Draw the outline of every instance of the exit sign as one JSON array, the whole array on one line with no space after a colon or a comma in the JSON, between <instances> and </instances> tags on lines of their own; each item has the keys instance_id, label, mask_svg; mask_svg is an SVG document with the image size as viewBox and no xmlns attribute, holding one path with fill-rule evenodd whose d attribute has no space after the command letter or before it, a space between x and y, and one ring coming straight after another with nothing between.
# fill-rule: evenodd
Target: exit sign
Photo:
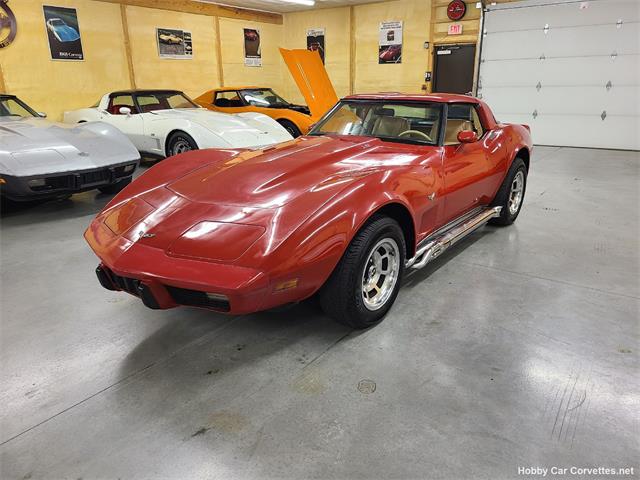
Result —
<instances>
[{"instance_id":1,"label":"exit sign","mask_svg":"<svg viewBox=\"0 0 640 480\"><path fill-rule=\"evenodd\" d=\"M448 35L461 35L463 31L463 27L462 24L458 23L453 23L455 24L450 24L448 27Z\"/></svg>"}]
</instances>

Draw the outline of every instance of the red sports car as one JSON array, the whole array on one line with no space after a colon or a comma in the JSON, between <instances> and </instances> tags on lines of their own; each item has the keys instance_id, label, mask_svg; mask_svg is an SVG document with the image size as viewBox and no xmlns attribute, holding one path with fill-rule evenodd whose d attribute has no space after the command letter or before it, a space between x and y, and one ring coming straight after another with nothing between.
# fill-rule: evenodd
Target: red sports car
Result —
<instances>
[{"instance_id":1,"label":"red sports car","mask_svg":"<svg viewBox=\"0 0 640 480\"><path fill-rule=\"evenodd\" d=\"M486 103L470 96L438 94L429 95L373 94L348 96L337 103L305 137L259 150L241 149L197 150L173 157L154 166L116 196L94 220L84 235L101 261L96 273L104 288L124 291L139 297L151 309L188 305L236 314L253 312L303 300L317 293L324 311L339 321L356 328L366 328L380 321L394 302L405 270L424 266L451 245L486 222L507 226L515 220L522 206L532 145L528 126L498 123Z\"/></svg>"}]
</instances>

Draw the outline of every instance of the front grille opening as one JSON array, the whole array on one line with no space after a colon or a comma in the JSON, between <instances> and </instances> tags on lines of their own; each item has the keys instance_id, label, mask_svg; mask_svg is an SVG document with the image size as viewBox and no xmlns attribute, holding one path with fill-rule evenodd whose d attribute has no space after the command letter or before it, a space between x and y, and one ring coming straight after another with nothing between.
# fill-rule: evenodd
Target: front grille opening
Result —
<instances>
[{"instance_id":1,"label":"front grille opening","mask_svg":"<svg viewBox=\"0 0 640 480\"><path fill-rule=\"evenodd\" d=\"M169 286L165 286L167 290L175 302L182 305L210 308L222 312L230 312L230 302L222 295L209 295L205 292Z\"/></svg>"}]
</instances>

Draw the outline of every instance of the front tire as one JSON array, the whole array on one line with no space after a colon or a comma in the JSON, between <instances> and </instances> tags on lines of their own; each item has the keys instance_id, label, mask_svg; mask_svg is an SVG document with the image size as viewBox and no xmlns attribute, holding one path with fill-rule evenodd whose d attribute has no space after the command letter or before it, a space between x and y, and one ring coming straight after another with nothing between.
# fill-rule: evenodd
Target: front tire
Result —
<instances>
[{"instance_id":1,"label":"front tire","mask_svg":"<svg viewBox=\"0 0 640 480\"><path fill-rule=\"evenodd\" d=\"M172 134L169 139L167 143L167 157L177 155L189 151L198 149L197 143L195 141L191 136L181 131L179 131Z\"/></svg>"},{"instance_id":2,"label":"front tire","mask_svg":"<svg viewBox=\"0 0 640 480\"><path fill-rule=\"evenodd\" d=\"M512 224L518 216L522 207L523 202L526 189L527 175L527 169L525 163L521 158L517 157L514 160L504 181L499 190L491 206L501 206L502 208L500 216L491 219L489 223L494 225L505 226Z\"/></svg>"},{"instance_id":3,"label":"front tire","mask_svg":"<svg viewBox=\"0 0 640 480\"><path fill-rule=\"evenodd\" d=\"M290 121L285 119L280 119L282 120L277 120L280 125L287 130L287 132L291 134L293 138L296 138L301 135L301 131L299 129L294 123Z\"/></svg>"},{"instance_id":4,"label":"front tire","mask_svg":"<svg viewBox=\"0 0 640 480\"><path fill-rule=\"evenodd\" d=\"M118 193L128 185L132 182L132 178L130 177L119 181L113 184L103 186L97 188L101 193L108 194L114 194Z\"/></svg>"},{"instance_id":5,"label":"front tire","mask_svg":"<svg viewBox=\"0 0 640 480\"><path fill-rule=\"evenodd\" d=\"M404 271L405 255L406 249L403 231L395 220L385 216L376 215L358 232L348 247L339 263L319 293L320 304L325 313L337 321L352 328L359 329L368 328L380 322L392 306L397 296Z\"/></svg>"}]
</instances>

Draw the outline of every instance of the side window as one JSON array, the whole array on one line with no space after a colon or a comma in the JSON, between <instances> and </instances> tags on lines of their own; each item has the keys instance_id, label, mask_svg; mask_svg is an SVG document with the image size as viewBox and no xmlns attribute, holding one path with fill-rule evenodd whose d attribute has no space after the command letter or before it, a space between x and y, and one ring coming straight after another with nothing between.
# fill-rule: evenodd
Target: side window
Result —
<instances>
[{"instance_id":1,"label":"side window","mask_svg":"<svg viewBox=\"0 0 640 480\"><path fill-rule=\"evenodd\" d=\"M117 115L121 115L120 110L121 107L127 107L131 109L131 113L135 114L138 113L134 103L132 95L115 95L110 98L109 104L107 110L110 114Z\"/></svg>"},{"instance_id":2,"label":"side window","mask_svg":"<svg viewBox=\"0 0 640 480\"><path fill-rule=\"evenodd\" d=\"M444 145L455 145L459 143L457 137L459 132L468 130L475 131L478 137L482 136L484 132L477 110L473 104L449 104L448 109Z\"/></svg>"},{"instance_id":3,"label":"side window","mask_svg":"<svg viewBox=\"0 0 640 480\"><path fill-rule=\"evenodd\" d=\"M220 92L216 92L216 96L214 101L214 105L222 108L227 107L239 107L243 106L242 102L239 97L237 91L224 91Z\"/></svg>"}]
</instances>

